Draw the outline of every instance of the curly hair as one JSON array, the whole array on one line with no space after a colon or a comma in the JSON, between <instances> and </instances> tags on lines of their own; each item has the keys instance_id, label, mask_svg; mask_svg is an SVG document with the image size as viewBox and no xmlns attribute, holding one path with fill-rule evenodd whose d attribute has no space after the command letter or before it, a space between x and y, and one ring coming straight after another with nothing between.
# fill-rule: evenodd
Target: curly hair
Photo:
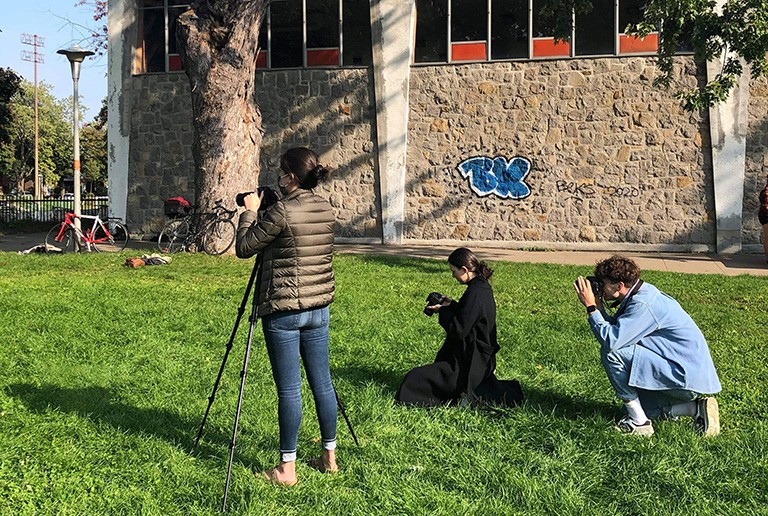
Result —
<instances>
[{"instance_id":1,"label":"curly hair","mask_svg":"<svg viewBox=\"0 0 768 516\"><path fill-rule=\"evenodd\" d=\"M601 261L596 264L594 274L599 280L607 280L612 283L622 282L628 286L632 285L640 278L640 269L634 261L628 258L618 255L614 255L609 258Z\"/></svg>"}]
</instances>

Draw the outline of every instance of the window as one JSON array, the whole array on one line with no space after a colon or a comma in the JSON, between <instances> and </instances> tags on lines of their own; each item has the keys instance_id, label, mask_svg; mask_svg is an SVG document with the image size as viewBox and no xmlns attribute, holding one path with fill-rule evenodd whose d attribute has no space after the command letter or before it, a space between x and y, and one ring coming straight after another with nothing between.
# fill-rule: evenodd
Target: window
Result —
<instances>
[{"instance_id":1,"label":"window","mask_svg":"<svg viewBox=\"0 0 768 516\"><path fill-rule=\"evenodd\" d=\"M257 68L291 68L310 67L369 66L372 62L369 0L271 0L259 34ZM179 15L189 8L187 0L138 0L138 43L136 49L136 73L164 72L181 70L182 66L176 43L176 27Z\"/></svg>"},{"instance_id":2,"label":"window","mask_svg":"<svg viewBox=\"0 0 768 516\"><path fill-rule=\"evenodd\" d=\"M487 60L487 11L485 2L478 2L478 0L452 0L450 4L451 8L451 61L460 61Z\"/></svg>"},{"instance_id":3,"label":"window","mask_svg":"<svg viewBox=\"0 0 768 516\"><path fill-rule=\"evenodd\" d=\"M182 66L176 43L176 26L179 15L189 8L185 1L171 0L139 0L138 33L138 42L135 58L135 67L136 73L148 73L174 71L182 70Z\"/></svg>"},{"instance_id":4,"label":"window","mask_svg":"<svg viewBox=\"0 0 768 516\"><path fill-rule=\"evenodd\" d=\"M282 0L271 2L269 11L270 29L270 38L269 53L271 58L270 63L271 68L303 67L303 9L302 0Z\"/></svg>"},{"instance_id":5,"label":"window","mask_svg":"<svg viewBox=\"0 0 768 516\"><path fill-rule=\"evenodd\" d=\"M656 32L641 40L627 36L623 32L628 23L637 23L642 17L645 0L592 0L589 11L574 13L573 32L569 41L555 40L555 18L547 13L547 7L561 5L561 0L416 0L416 31L413 63L425 63L546 58L562 58L582 56L617 55L639 53L654 53L659 45Z\"/></svg>"},{"instance_id":6,"label":"window","mask_svg":"<svg viewBox=\"0 0 768 516\"><path fill-rule=\"evenodd\" d=\"M417 12L414 57L415 62L444 62L448 60L447 49L447 35L448 5L446 0L416 0L416 8Z\"/></svg>"},{"instance_id":7,"label":"window","mask_svg":"<svg viewBox=\"0 0 768 516\"><path fill-rule=\"evenodd\" d=\"M610 55L615 54L616 36L614 0L591 0L591 9L584 13L576 13L575 20L575 35L574 39L575 53L578 56L601 55Z\"/></svg>"},{"instance_id":8,"label":"window","mask_svg":"<svg viewBox=\"0 0 768 516\"><path fill-rule=\"evenodd\" d=\"M626 30L628 26L633 26L643 20L643 7L645 4L645 0L619 0L618 12L619 22L618 30L619 32L619 52L623 54L655 52L658 45L658 33L652 33L642 39L627 35Z\"/></svg>"},{"instance_id":9,"label":"window","mask_svg":"<svg viewBox=\"0 0 768 516\"><path fill-rule=\"evenodd\" d=\"M529 31L528 0L493 0L491 8L491 59L503 59L527 58L529 50Z\"/></svg>"},{"instance_id":10,"label":"window","mask_svg":"<svg viewBox=\"0 0 768 516\"><path fill-rule=\"evenodd\" d=\"M342 29L344 46L342 50L343 66L368 65L372 64L371 44L370 4L368 0L342 0Z\"/></svg>"}]
</instances>

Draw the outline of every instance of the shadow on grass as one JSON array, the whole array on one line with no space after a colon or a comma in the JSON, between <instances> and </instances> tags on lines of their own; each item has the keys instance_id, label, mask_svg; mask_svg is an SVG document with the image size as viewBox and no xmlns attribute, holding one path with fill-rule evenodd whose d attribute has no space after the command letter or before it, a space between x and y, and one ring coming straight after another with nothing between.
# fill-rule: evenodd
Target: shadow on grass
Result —
<instances>
[{"instance_id":1,"label":"shadow on grass","mask_svg":"<svg viewBox=\"0 0 768 516\"><path fill-rule=\"evenodd\" d=\"M402 249L398 247L393 250L389 248L383 248L376 254L368 254L348 252L341 253L349 256L353 256L362 261L384 266L389 267L395 267L399 269L411 269L419 273L425 273L429 274L440 273L445 273L450 274L447 261L448 256L452 250L446 252L442 250L439 252L435 252L430 249L427 250L424 257L408 257L408 250Z\"/></svg>"},{"instance_id":2,"label":"shadow on grass","mask_svg":"<svg viewBox=\"0 0 768 516\"><path fill-rule=\"evenodd\" d=\"M532 409L551 414L556 417L573 420L597 415L611 421L618 413L615 406L609 403L599 402L589 398L568 396L552 391L533 388L524 384L522 386L525 398L524 405Z\"/></svg>"},{"instance_id":3,"label":"shadow on grass","mask_svg":"<svg viewBox=\"0 0 768 516\"><path fill-rule=\"evenodd\" d=\"M394 370L386 370L365 365L351 365L342 367L335 367L332 371L332 377L341 379L355 387L361 387L371 382L382 386L384 391L394 397L395 394L406 372L401 372Z\"/></svg>"},{"instance_id":4,"label":"shadow on grass","mask_svg":"<svg viewBox=\"0 0 768 516\"><path fill-rule=\"evenodd\" d=\"M230 437L207 427L197 448L193 450L193 445L203 413L198 421L187 420L172 412L158 409L140 409L119 401L119 396L108 389L101 387L65 388L50 384L39 386L23 383L9 385L5 391L11 396L18 399L31 411L40 414L56 411L75 414L84 419L96 423L106 423L118 429L141 435L150 434L165 440L189 452L202 457L221 457L229 445Z\"/></svg>"}]
</instances>

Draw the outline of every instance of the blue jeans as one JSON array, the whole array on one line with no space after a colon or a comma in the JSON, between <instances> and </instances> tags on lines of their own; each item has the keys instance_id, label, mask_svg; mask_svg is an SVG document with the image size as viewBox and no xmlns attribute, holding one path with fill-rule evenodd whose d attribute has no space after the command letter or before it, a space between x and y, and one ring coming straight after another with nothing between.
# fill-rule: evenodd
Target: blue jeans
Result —
<instances>
[{"instance_id":1,"label":"blue jeans","mask_svg":"<svg viewBox=\"0 0 768 516\"><path fill-rule=\"evenodd\" d=\"M329 307L311 309L275 312L262 318L263 331L278 395L278 413L281 459L285 463L296 459L297 439L302 416L300 356L303 362L309 385L313 394L324 449L335 449L337 411L335 392L331 381L329 365Z\"/></svg>"},{"instance_id":2,"label":"blue jeans","mask_svg":"<svg viewBox=\"0 0 768 516\"><path fill-rule=\"evenodd\" d=\"M664 416L669 415L669 410L672 405L692 401L701 395L693 391L682 389L672 389L655 391L637 388L629 385L629 379L636 345L621 348L608 353L601 353L601 361L611 384L618 398L625 402L638 399L647 417L653 419Z\"/></svg>"}]
</instances>

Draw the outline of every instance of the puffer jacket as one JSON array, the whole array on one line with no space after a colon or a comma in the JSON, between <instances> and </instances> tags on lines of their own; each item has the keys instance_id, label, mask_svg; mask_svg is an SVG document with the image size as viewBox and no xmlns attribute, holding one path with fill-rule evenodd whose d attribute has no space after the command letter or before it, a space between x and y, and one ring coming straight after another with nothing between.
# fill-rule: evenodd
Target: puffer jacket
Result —
<instances>
[{"instance_id":1,"label":"puffer jacket","mask_svg":"<svg viewBox=\"0 0 768 516\"><path fill-rule=\"evenodd\" d=\"M332 208L327 201L307 190L299 189L286 196L265 211L260 221L256 212L247 210L240 215L236 243L236 255L245 259L260 252L262 261L258 287L257 312L260 317L277 311L298 310L328 306L334 300L334 278L332 263L335 218Z\"/></svg>"}]
</instances>

